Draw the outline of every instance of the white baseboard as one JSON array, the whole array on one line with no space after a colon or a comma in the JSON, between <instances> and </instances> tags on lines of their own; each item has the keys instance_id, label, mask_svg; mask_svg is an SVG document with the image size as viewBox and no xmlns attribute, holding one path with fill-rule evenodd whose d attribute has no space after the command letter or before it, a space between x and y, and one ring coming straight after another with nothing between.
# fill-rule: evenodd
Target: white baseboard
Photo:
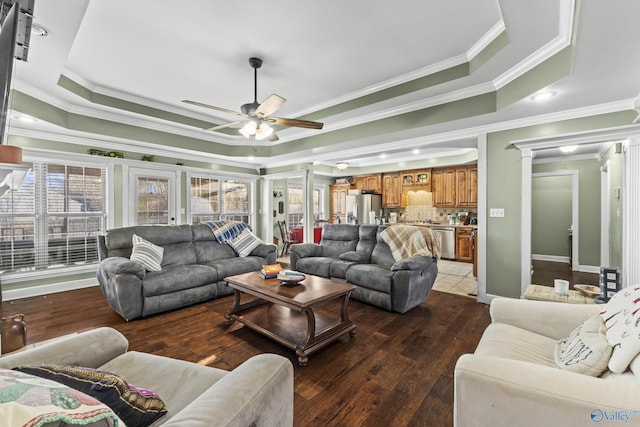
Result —
<instances>
[{"instance_id":1,"label":"white baseboard","mask_svg":"<svg viewBox=\"0 0 640 427\"><path fill-rule=\"evenodd\" d=\"M15 300L17 299L28 298L61 292L89 287L98 285L95 278L87 278L78 280L63 282L59 282L54 284L48 285L35 286L21 289L2 291L2 297L3 301Z\"/></svg>"},{"instance_id":2,"label":"white baseboard","mask_svg":"<svg viewBox=\"0 0 640 427\"><path fill-rule=\"evenodd\" d=\"M544 261L555 262L564 263L568 264L570 258L565 256L541 255L543 254L532 254L532 258L533 260Z\"/></svg>"}]
</instances>

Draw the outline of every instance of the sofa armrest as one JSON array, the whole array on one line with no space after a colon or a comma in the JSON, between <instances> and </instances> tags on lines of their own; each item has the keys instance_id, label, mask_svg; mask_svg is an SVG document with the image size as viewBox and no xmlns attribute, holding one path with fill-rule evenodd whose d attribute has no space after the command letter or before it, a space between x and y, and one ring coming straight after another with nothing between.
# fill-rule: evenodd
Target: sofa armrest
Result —
<instances>
[{"instance_id":1,"label":"sofa armrest","mask_svg":"<svg viewBox=\"0 0 640 427\"><path fill-rule=\"evenodd\" d=\"M293 366L287 358L273 354L260 354L249 359L219 380L181 411L163 425L169 427L187 426L192 427L210 427L215 419L215 426L249 426L264 427L293 425L293 398L294 394L293 375Z\"/></svg>"},{"instance_id":2,"label":"sofa armrest","mask_svg":"<svg viewBox=\"0 0 640 427\"><path fill-rule=\"evenodd\" d=\"M314 243L300 243L291 245L289 249L290 259L290 265L291 269L295 270L297 261L302 258L311 257L317 257L322 256L324 249L322 245Z\"/></svg>"},{"instance_id":3,"label":"sofa armrest","mask_svg":"<svg viewBox=\"0 0 640 427\"><path fill-rule=\"evenodd\" d=\"M454 426L458 427L471 425L494 426L531 426L552 425L557 426L580 425L591 425L603 411L608 413L612 412L630 415L630 421L640 424L640 413L631 415L627 412L640 409L637 397L640 393L640 383L634 381L623 382L578 374L552 367L537 365L525 362L495 357L466 354L459 358L454 371Z\"/></svg>"},{"instance_id":4,"label":"sofa armrest","mask_svg":"<svg viewBox=\"0 0 640 427\"><path fill-rule=\"evenodd\" d=\"M125 353L128 348L128 341L121 333L114 329L106 327L102 327L88 331L56 339L29 349L9 354L0 358L0 368L13 368L18 366L48 364L72 365L93 368L97 368L119 355Z\"/></svg>"},{"instance_id":5,"label":"sofa armrest","mask_svg":"<svg viewBox=\"0 0 640 427\"><path fill-rule=\"evenodd\" d=\"M124 257L109 257L100 262L100 267L107 275L124 274L132 274L141 279L145 278L146 272L145 267L140 263Z\"/></svg>"},{"instance_id":6,"label":"sofa armrest","mask_svg":"<svg viewBox=\"0 0 640 427\"><path fill-rule=\"evenodd\" d=\"M490 310L492 322L509 324L538 334L556 339L566 338L574 329L588 318L600 311L603 307L595 304L574 304L545 301L505 298L497 298L491 301Z\"/></svg>"},{"instance_id":7,"label":"sofa armrest","mask_svg":"<svg viewBox=\"0 0 640 427\"><path fill-rule=\"evenodd\" d=\"M402 259L394 263L391 267L391 271L410 270L420 270L425 268L431 266L434 261L434 258L430 256L414 256Z\"/></svg>"},{"instance_id":8,"label":"sofa armrest","mask_svg":"<svg viewBox=\"0 0 640 427\"><path fill-rule=\"evenodd\" d=\"M268 264L273 264L276 262L277 252L277 245L271 244L263 243L254 248L250 255L253 256L258 256L264 258Z\"/></svg>"}]
</instances>

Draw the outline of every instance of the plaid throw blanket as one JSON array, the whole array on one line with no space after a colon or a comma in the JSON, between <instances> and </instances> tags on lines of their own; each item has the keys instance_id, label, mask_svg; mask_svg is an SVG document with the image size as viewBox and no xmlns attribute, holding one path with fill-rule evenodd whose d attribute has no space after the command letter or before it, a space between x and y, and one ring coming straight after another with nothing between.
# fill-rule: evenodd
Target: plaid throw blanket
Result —
<instances>
[{"instance_id":1,"label":"plaid throw blanket","mask_svg":"<svg viewBox=\"0 0 640 427\"><path fill-rule=\"evenodd\" d=\"M424 237L420 228L414 226L400 225L395 225L388 227L380 233L381 238L390 248L395 261L418 255L427 256L434 256L428 248Z\"/></svg>"},{"instance_id":2,"label":"plaid throw blanket","mask_svg":"<svg viewBox=\"0 0 640 427\"><path fill-rule=\"evenodd\" d=\"M436 235L430 228L426 227L418 227L420 230L425 240L427 247L433 256L440 260L441 250L441 234Z\"/></svg>"},{"instance_id":3,"label":"plaid throw blanket","mask_svg":"<svg viewBox=\"0 0 640 427\"><path fill-rule=\"evenodd\" d=\"M213 233L217 240L221 243L225 243L230 240L236 238L245 228L249 228L248 224L242 222L234 221L211 221L204 223L210 227Z\"/></svg>"}]
</instances>

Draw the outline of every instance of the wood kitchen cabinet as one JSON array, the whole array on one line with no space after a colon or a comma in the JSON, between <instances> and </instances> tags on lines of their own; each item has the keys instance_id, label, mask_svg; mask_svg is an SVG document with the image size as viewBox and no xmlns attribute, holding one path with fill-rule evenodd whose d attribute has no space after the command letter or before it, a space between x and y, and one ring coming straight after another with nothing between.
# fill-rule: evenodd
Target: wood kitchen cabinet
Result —
<instances>
[{"instance_id":1,"label":"wood kitchen cabinet","mask_svg":"<svg viewBox=\"0 0 640 427\"><path fill-rule=\"evenodd\" d=\"M350 184L335 184L329 186L330 192L330 223L338 223L337 217L339 217L341 223L346 223L346 197L350 188L351 188Z\"/></svg>"},{"instance_id":2,"label":"wood kitchen cabinet","mask_svg":"<svg viewBox=\"0 0 640 427\"><path fill-rule=\"evenodd\" d=\"M461 207L477 207L477 183L478 179L477 172L477 165L456 168L456 206Z\"/></svg>"},{"instance_id":3,"label":"wood kitchen cabinet","mask_svg":"<svg viewBox=\"0 0 640 427\"><path fill-rule=\"evenodd\" d=\"M410 170L401 172L402 187L413 186L419 186L425 189L425 191L430 191L431 183L431 169L421 169L419 170Z\"/></svg>"},{"instance_id":4,"label":"wood kitchen cabinet","mask_svg":"<svg viewBox=\"0 0 640 427\"><path fill-rule=\"evenodd\" d=\"M376 194L382 194L382 178L381 174L368 174L366 175L362 175L354 176L354 185L356 189L363 190L372 190Z\"/></svg>"},{"instance_id":5,"label":"wood kitchen cabinet","mask_svg":"<svg viewBox=\"0 0 640 427\"><path fill-rule=\"evenodd\" d=\"M474 262L474 249L473 245L472 236L473 229L469 227L456 227L455 237L456 237L455 251L456 255L456 260L463 262Z\"/></svg>"},{"instance_id":6,"label":"wood kitchen cabinet","mask_svg":"<svg viewBox=\"0 0 640 427\"><path fill-rule=\"evenodd\" d=\"M402 190L401 173L398 172L394 173L386 173L382 174L382 206L385 208L395 208L400 207L401 203Z\"/></svg>"},{"instance_id":7,"label":"wood kitchen cabinet","mask_svg":"<svg viewBox=\"0 0 640 427\"><path fill-rule=\"evenodd\" d=\"M431 174L431 186L433 194L433 207L455 207L457 202L456 195L456 168L439 168L437 169L432 169Z\"/></svg>"}]
</instances>

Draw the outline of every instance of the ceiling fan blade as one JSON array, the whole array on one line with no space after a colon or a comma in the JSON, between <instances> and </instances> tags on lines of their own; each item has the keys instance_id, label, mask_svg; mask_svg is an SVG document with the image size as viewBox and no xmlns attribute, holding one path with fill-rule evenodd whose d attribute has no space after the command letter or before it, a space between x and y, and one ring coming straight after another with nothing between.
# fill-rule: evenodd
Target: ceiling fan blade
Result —
<instances>
[{"instance_id":1,"label":"ceiling fan blade","mask_svg":"<svg viewBox=\"0 0 640 427\"><path fill-rule=\"evenodd\" d=\"M313 129L323 129L323 123L311 121L296 119L283 118L275 117L270 117L269 120L278 125L294 127L297 127Z\"/></svg>"},{"instance_id":2,"label":"ceiling fan blade","mask_svg":"<svg viewBox=\"0 0 640 427\"><path fill-rule=\"evenodd\" d=\"M224 112L230 114L244 116L244 114L235 111L220 107L213 106L199 102L190 100L182 100L182 102L190 104L219 111Z\"/></svg>"},{"instance_id":3,"label":"ceiling fan blade","mask_svg":"<svg viewBox=\"0 0 640 427\"><path fill-rule=\"evenodd\" d=\"M272 114L283 105L286 101L286 99L276 94L272 94L263 102L259 106L255 111L255 114L260 117L266 117Z\"/></svg>"},{"instance_id":4,"label":"ceiling fan blade","mask_svg":"<svg viewBox=\"0 0 640 427\"><path fill-rule=\"evenodd\" d=\"M204 129L202 130L209 131L215 131L224 128L230 127L232 126L241 124L246 122L246 120L238 120L240 121L236 121L220 125L209 128Z\"/></svg>"}]
</instances>

